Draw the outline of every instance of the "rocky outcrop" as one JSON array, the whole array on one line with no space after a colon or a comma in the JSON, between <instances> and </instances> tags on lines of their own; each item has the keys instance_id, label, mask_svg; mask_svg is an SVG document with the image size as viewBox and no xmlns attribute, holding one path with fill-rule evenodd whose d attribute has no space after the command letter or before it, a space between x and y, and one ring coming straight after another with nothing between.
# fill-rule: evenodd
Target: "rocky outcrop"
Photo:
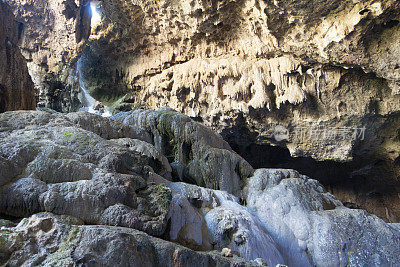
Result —
<instances>
[{"instance_id":1,"label":"rocky outcrop","mask_svg":"<svg viewBox=\"0 0 400 267\"><path fill-rule=\"evenodd\" d=\"M8 5L2 1L0 3L0 112L23 109L34 109L36 106L36 102L34 86L28 71L24 57L21 54L18 48L18 33L19 29L18 23L15 19Z\"/></svg>"},{"instance_id":2,"label":"rocky outcrop","mask_svg":"<svg viewBox=\"0 0 400 267\"><path fill-rule=\"evenodd\" d=\"M188 265L192 260L194 265L267 265L286 264L290 266L351 265L394 265L399 261L400 233L397 224L389 224L365 211L347 208L318 182L291 170L259 169L254 172L250 165L232 150L222 137L210 129L173 110L164 108L157 111L141 110L117 114L113 120L84 112L73 113L65 115L54 112L32 111L7 112L0 115L0 263L8 265L53 265L82 264L109 265L111 261L136 266L149 265L153 266Z\"/></svg>"},{"instance_id":3,"label":"rocky outcrop","mask_svg":"<svg viewBox=\"0 0 400 267\"><path fill-rule=\"evenodd\" d=\"M221 132L235 150L243 155L256 146L265 146L258 153L266 152L260 156L246 156L256 167L279 166L271 161L263 163L259 158L272 154L270 145L288 149L293 157L309 157L313 160L347 164L324 173L313 167L304 168L301 163L298 169L319 179L344 202L363 207L389 221L399 221L400 211L398 201L400 169L397 162L400 154L397 133L400 71L399 46L400 4L396 1L324 1L264 1L254 0L198 1L130 2L114 0L101 2L103 21L90 44L83 69L92 69L102 56L102 71L107 73L110 81L123 82L130 89L126 96L115 103L122 109L138 106L154 107L167 106L199 120ZM290 133L282 139L276 140L274 134L277 125L283 126ZM365 136L361 135L361 129L365 129Z\"/></svg>"},{"instance_id":4,"label":"rocky outcrop","mask_svg":"<svg viewBox=\"0 0 400 267\"><path fill-rule=\"evenodd\" d=\"M199 120L219 131L234 149L256 167L277 167L294 168L321 181L348 206L364 208L391 222L399 222L400 210L398 203L400 169L399 165L398 118L400 63L398 58L400 9L398 1L325 1L263 1L255 0L134 2L115 0L96 2L103 16L101 24L94 30L89 44L77 66L72 67L82 52L90 31L88 1L5 1L11 6L18 21L21 47L36 85L41 89L40 105L64 112L77 110L80 106L78 77L91 94L116 110L128 111L132 108L168 106ZM274 138L277 125L287 132L282 138ZM299 161L276 157L288 156L286 148L292 157L300 157Z\"/></svg>"},{"instance_id":5,"label":"rocky outcrop","mask_svg":"<svg viewBox=\"0 0 400 267\"><path fill-rule=\"evenodd\" d=\"M125 138L116 139L112 140L112 141L118 144L129 148L130 150L135 151L154 160L154 165L159 167L155 171L163 177L171 179L172 177L171 172L172 174L172 168L169 163L168 159L158 150L154 146L150 144L151 142L147 142L136 139Z\"/></svg>"},{"instance_id":6,"label":"rocky outcrop","mask_svg":"<svg viewBox=\"0 0 400 267\"><path fill-rule=\"evenodd\" d=\"M173 183L155 175L152 180L158 184L164 184L171 189L172 197L169 215L171 226L168 235L168 239L197 250L208 250L213 249L222 250L228 247L232 253L248 260L262 259L269 266L274 266L285 262L282 256L277 244L268 232L263 224L257 217L253 215L251 210L239 204L239 200L234 196L222 191L213 190L183 183Z\"/></svg>"},{"instance_id":7,"label":"rocky outcrop","mask_svg":"<svg viewBox=\"0 0 400 267\"><path fill-rule=\"evenodd\" d=\"M238 194L242 186L244 180L253 173L253 169L249 164L233 151L227 143L217 134L208 128L173 110L166 108L162 108L156 111L150 110L139 110L118 114L113 118L126 124L135 126L144 129L152 136L155 147L165 155L170 163L175 175L179 180L209 188L223 190L231 193Z\"/></svg>"},{"instance_id":8,"label":"rocky outcrop","mask_svg":"<svg viewBox=\"0 0 400 267\"><path fill-rule=\"evenodd\" d=\"M34 1L7 1L6 2L11 8L18 23L18 31L14 36L19 40L14 44L18 44L21 49L22 53L27 60L29 70L36 88L40 93L40 105L46 107L65 112L76 111L79 107L80 103L78 98L79 88L79 84L74 77L75 73L72 66L82 52L84 48L91 31L90 23L91 15L88 0L65 0L50 1L46 0Z\"/></svg>"},{"instance_id":9,"label":"rocky outcrop","mask_svg":"<svg viewBox=\"0 0 400 267\"><path fill-rule=\"evenodd\" d=\"M280 245L286 261L289 266L340 266L344 265L355 266L367 265L372 266L379 265L390 266L399 261L399 248L396 244L400 241L400 232L397 228L362 210L356 210L345 208L342 203L324 189L318 182L291 170L280 170L258 169L253 177L249 179L245 188L247 205L254 211Z\"/></svg>"},{"instance_id":10,"label":"rocky outcrop","mask_svg":"<svg viewBox=\"0 0 400 267\"><path fill-rule=\"evenodd\" d=\"M170 197L170 192L162 187L147 185L146 180L151 169L151 159L114 142L110 142L95 133L85 130L79 126L79 122L97 120L97 124L105 126L99 128L104 130L108 122L116 126L115 133L119 131L117 122L105 120L98 116L87 113L70 114L69 116L55 115L44 112L19 112L15 113L5 113L0 116L1 137L0 144L1 165L0 194L0 213L18 217L25 217L35 213L45 211L57 214L74 216L90 224L118 225L138 229L158 236L163 234L167 226L167 216ZM124 137L141 138L136 133L141 131L131 126L118 125L126 130ZM107 135L113 138L119 136L110 131ZM90 127L88 122L85 127Z\"/></svg>"},{"instance_id":11,"label":"rocky outcrop","mask_svg":"<svg viewBox=\"0 0 400 267\"><path fill-rule=\"evenodd\" d=\"M228 258L214 252L196 252L170 242L162 240L132 229L108 226L96 226L84 225L82 221L70 216L59 216L48 213L41 213L25 219L14 228L0 228L0 263L12 266L33 266L37 265L46 266L59 266L82 265L108 266L117 264L121 266L187 266L191 265L212 266L258 266L258 264L247 262L239 258Z\"/></svg>"},{"instance_id":12,"label":"rocky outcrop","mask_svg":"<svg viewBox=\"0 0 400 267\"><path fill-rule=\"evenodd\" d=\"M154 182L166 184L172 190L172 199L169 216L171 220L169 238L192 248L205 248L209 246L220 249L225 246L246 259L262 258L269 266L273 266L278 262L284 262L289 266L335 266L348 265L352 266L371 265L394 265L399 259L397 245L400 241L400 232L395 224L388 224L377 217L361 210L347 208L317 181L300 174L294 170L268 169L257 169L253 177L249 178L243 191L244 198L242 203L246 203L248 207L240 205L238 199L224 192L206 189L181 183L171 183L157 176L153 177Z\"/></svg>"}]
</instances>

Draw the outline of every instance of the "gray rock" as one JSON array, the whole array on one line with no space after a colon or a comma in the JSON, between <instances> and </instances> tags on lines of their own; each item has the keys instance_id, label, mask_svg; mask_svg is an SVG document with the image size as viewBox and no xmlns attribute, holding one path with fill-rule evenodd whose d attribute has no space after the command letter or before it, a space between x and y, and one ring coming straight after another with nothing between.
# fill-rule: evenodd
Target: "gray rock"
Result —
<instances>
[{"instance_id":1,"label":"gray rock","mask_svg":"<svg viewBox=\"0 0 400 267\"><path fill-rule=\"evenodd\" d=\"M158 186L154 186L147 183L148 172L153 171L151 159L105 138L134 137L134 128L108 119L82 112L64 115L33 111L31 112L11 112L0 115L0 166L2 166L0 180L0 213L12 216L23 217L45 211L61 215L70 215L79 218L86 223L115 225L135 228L160 237L167 227L167 219L170 197L169 190Z\"/></svg>"},{"instance_id":2,"label":"gray rock","mask_svg":"<svg viewBox=\"0 0 400 267\"><path fill-rule=\"evenodd\" d=\"M280 247L286 262L290 266L392 266L400 262L400 231L373 215L369 214L365 211L345 208L342 203L324 189L318 182L291 170L275 170L261 169L256 171L254 176L249 179L245 188L247 204L261 220L268 231L277 242Z\"/></svg>"},{"instance_id":3,"label":"gray rock","mask_svg":"<svg viewBox=\"0 0 400 267\"><path fill-rule=\"evenodd\" d=\"M137 139L123 138L116 139L110 140L113 142L128 148L133 151L135 151L145 156L154 160L156 168L154 168L157 173L162 176L166 178L171 178L172 169L169 163L167 158L158 150L154 146L147 142L142 141Z\"/></svg>"},{"instance_id":4,"label":"gray rock","mask_svg":"<svg viewBox=\"0 0 400 267\"><path fill-rule=\"evenodd\" d=\"M0 263L9 266L113 266L225 266L256 266L239 258L226 258L215 252L196 252L170 242L155 238L139 231L127 228L107 226L85 226L79 219L68 216L59 216L48 213L41 213L25 219L15 228L0 228Z\"/></svg>"},{"instance_id":5,"label":"gray rock","mask_svg":"<svg viewBox=\"0 0 400 267\"><path fill-rule=\"evenodd\" d=\"M150 135L142 129L138 127L123 124L117 121L104 118L98 115L85 112L79 112L75 113L70 113L65 116L75 124L86 130L93 132L105 139L110 139L127 138L138 139L150 143L152 142Z\"/></svg>"},{"instance_id":6,"label":"gray rock","mask_svg":"<svg viewBox=\"0 0 400 267\"><path fill-rule=\"evenodd\" d=\"M251 212L247 207L240 205L238 199L234 196L222 191L208 189L183 183L173 183L159 177L153 176L154 182L163 183L171 189L172 193L172 198L169 216L171 223L169 235L170 240L175 241L190 247L204 250L212 248L219 250L226 248L232 251L231 255L237 254L247 260L254 260L261 257L270 267L280 263L285 263L276 243L270 235L260 220L255 216Z\"/></svg>"},{"instance_id":7,"label":"gray rock","mask_svg":"<svg viewBox=\"0 0 400 267\"><path fill-rule=\"evenodd\" d=\"M147 130L153 137L155 147L165 155L171 164L174 174L182 181L196 184L203 187L226 191L230 193L238 194L244 179L252 175L253 169L247 162L234 152L221 136L217 134L207 127L195 122L188 117L168 108L162 108L157 111L149 110L137 110L116 115L113 118L126 124L138 127Z\"/></svg>"}]
</instances>

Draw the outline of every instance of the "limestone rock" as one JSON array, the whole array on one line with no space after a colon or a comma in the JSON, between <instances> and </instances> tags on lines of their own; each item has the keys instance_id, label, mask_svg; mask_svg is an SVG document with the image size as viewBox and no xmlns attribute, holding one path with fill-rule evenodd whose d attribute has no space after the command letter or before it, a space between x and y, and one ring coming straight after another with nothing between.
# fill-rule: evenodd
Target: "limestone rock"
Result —
<instances>
[{"instance_id":1,"label":"limestone rock","mask_svg":"<svg viewBox=\"0 0 400 267\"><path fill-rule=\"evenodd\" d=\"M318 182L293 170L271 169L258 169L255 173L248 163L235 153L221 137L210 129L175 111L163 108L157 111L141 110L118 114L110 119L82 112L65 115L56 112L34 111L7 112L0 114L0 214L8 216L12 219L26 217L16 226L14 221L0 220L0 265L19 265L108 265L117 262L123 265L141 266L200 265L233 266L253 265L258 266L284 264L289 266L394 265L400 261L400 232L398 224L389 224L365 211L347 208ZM206 170L210 180L197 175L207 188L193 184L174 182L177 166L190 169L194 160L201 161L195 170ZM219 157L226 160L222 166L214 159ZM172 182L164 178L172 169ZM180 245L157 239L154 235L180 244ZM201 157L200 151L210 151L207 157ZM227 257L220 255L223 248L226 252ZM219 184L207 184L211 179ZM221 177L221 173L230 175Z\"/></svg>"},{"instance_id":2,"label":"limestone rock","mask_svg":"<svg viewBox=\"0 0 400 267\"><path fill-rule=\"evenodd\" d=\"M316 181L301 175L297 172L289 170L280 170L258 169L253 177L249 179L245 190L247 195L246 200L248 205L260 219L281 248L287 265L305 266L324 265L332 266L347 265L355 266L366 265L392 265L399 261L399 247L400 233L398 229L376 217L362 210L354 210L346 208L333 196L329 193Z\"/></svg>"},{"instance_id":3,"label":"limestone rock","mask_svg":"<svg viewBox=\"0 0 400 267\"><path fill-rule=\"evenodd\" d=\"M79 112L75 113L70 113L65 116L79 126L84 129L95 133L107 140L112 139L125 138L129 138L141 140L145 142L151 143L151 138L149 134L141 128L132 125L125 125L117 121L111 120L101 117L97 115L86 112Z\"/></svg>"},{"instance_id":4,"label":"limestone rock","mask_svg":"<svg viewBox=\"0 0 400 267\"><path fill-rule=\"evenodd\" d=\"M115 119L129 125L135 126L144 129L153 136L153 140L155 148L163 153L167 158L176 176L182 181L193 183L203 187L223 190L231 193L238 194L243 180L250 176L253 171L252 167L243 159L238 155L232 151L228 144L217 134L210 129L171 109L160 109L156 111L150 110L139 110L118 114Z\"/></svg>"},{"instance_id":5,"label":"limestone rock","mask_svg":"<svg viewBox=\"0 0 400 267\"><path fill-rule=\"evenodd\" d=\"M257 266L238 258L226 258L214 252L196 252L170 242L155 238L136 230L119 227L91 225L84 225L79 219L69 216L59 216L48 213L41 213L25 219L15 228L0 228L0 263L13 266L33 266L37 265L48 266L90 265L103 266L117 265L128 266L170 266L174 265L183 266L191 265L214 266Z\"/></svg>"},{"instance_id":6,"label":"limestone rock","mask_svg":"<svg viewBox=\"0 0 400 267\"><path fill-rule=\"evenodd\" d=\"M34 86L28 72L28 70L25 59L22 55L18 48L19 36L19 26L9 6L2 0L0 3L0 112L22 109L35 109L36 106L36 102Z\"/></svg>"},{"instance_id":7,"label":"limestone rock","mask_svg":"<svg viewBox=\"0 0 400 267\"><path fill-rule=\"evenodd\" d=\"M0 161L1 167L0 186L0 213L18 217L26 217L38 212L46 211L62 215L71 215L81 219L86 223L116 225L139 229L158 236L163 234L167 226L167 216L169 208L170 190L148 184L147 179L149 171L153 171L153 162L147 157L101 137L133 137L136 133L132 127L86 113L63 115L31 111L33 112L7 112L0 115ZM84 129L92 129L92 132Z\"/></svg>"},{"instance_id":8,"label":"limestone rock","mask_svg":"<svg viewBox=\"0 0 400 267\"><path fill-rule=\"evenodd\" d=\"M169 215L171 226L169 232L169 239L191 248L195 249L204 250L216 249L222 251L222 255L229 257L236 255L250 261L260 258L268 264L268 266L273 266L285 262L276 242L269 234L267 229L257 217L252 214L251 210L239 204L239 200L234 196L222 191L207 189L196 186L183 183L175 183L167 181L156 175L152 177L155 183L164 184L171 189L172 197Z\"/></svg>"},{"instance_id":9,"label":"limestone rock","mask_svg":"<svg viewBox=\"0 0 400 267\"><path fill-rule=\"evenodd\" d=\"M137 139L123 138L118 139L110 140L116 143L125 147L127 147L133 151L135 151L153 159L153 160L157 162L153 165L159 167L154 171L160 175L166 178L172 179L171 175L172 169L169 163L167 158L158 150L152 145L148 142L142 141Z\"/></svg>"},{"instance_id":10,"label":"limestone rock","mask_svg":"<svg viewBox=\"0 0 400 267\"><path fill-rule=\"evenodd\" d=\"M219 131L242 156L255 146L266 146L254 156L244 158L255 167L279 167L277 163L260 160L272 153L270 145L290 151L291 156L331 162L349 164L339 170L325 171L305 168L308 174L323 173L312 177L320 180L344 202L354 203L392 222L400 221L400 207L398 203L400 169L397 163L400 154L398 137L400 72L400 29L400 5L398 0L372 0L350 1L329 0L311 1L304 0L290 1L229 0L213 1L170 1L156 2L148 0L137 2L112 0L100 2L103 21L84 55L85 59L82 69L92 70L97 67L100 58L102 72L107 73L108 83L116 82L128 88L115 104L127 110L138 107L156 108L167 106L194 118ZM290 133L290 139L277 142L273 134L276 126L284 126ZM366 128L365 140L353 139L354 128ZM298 129L306 129L306 138L299 138ZM339 133L325 139L327 131ZM315 132L319 134L314 138L307 138ZM83 80L94 78L89 73ZM343 169L349 170L342 176ZM263 150L269 150L260 156Z\"/></svg>"}]
</instances>

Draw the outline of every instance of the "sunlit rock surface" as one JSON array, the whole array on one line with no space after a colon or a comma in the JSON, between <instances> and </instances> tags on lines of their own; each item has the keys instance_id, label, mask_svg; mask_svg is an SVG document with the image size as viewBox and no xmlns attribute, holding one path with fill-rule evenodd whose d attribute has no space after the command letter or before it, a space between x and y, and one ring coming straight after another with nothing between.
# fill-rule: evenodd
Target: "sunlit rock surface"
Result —
<instances>
[{"instance_id":1,"label":"sunlit rock surface","mask_svg":"<svg viewBox=\"0 0 400 267\"><path fill-rule=\"evenodd\" d=\"M183 183L175 183L167 181L160 177L154 176L154 182L164 184L171 189L172 197L169 215L171 226L169 233L169 239L194 249L206 250L213 249L221 250L227 248L231 249L233 254L238 255L248 260L263 259L270 266L285 263L277 244L269 234L266 228L258 218L252 214L251 210L239 204L239 200L234 196L222 191L213 190Z\"/></svg>"},{"instance_id":2,"label":"sunlit rock surface","mask_svg":"<svg viewBox=\"0 0 400 267\"><path fill-rule=\"evenodd\" d=\"M291 170L282 170L260 169L249 180L244 190L248 207L254 211L280 246L285 259L289 266L340 266L344 265L355 266L367 265L372 266L387 266L396 265L399 261L400 243L400 234L399 229L364 211L345 208L342 203L324 189L318 182Z\"/></svg>"}]
</instances>

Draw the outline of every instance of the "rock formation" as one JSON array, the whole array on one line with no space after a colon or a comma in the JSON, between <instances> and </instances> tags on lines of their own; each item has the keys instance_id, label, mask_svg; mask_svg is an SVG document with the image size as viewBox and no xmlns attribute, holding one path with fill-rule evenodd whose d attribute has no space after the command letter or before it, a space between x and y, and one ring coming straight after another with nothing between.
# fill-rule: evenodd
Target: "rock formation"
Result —
<instances>
[{"instance_id":1,"label":"rock formation","mask_svg":"<svg viewBox=\"0 0 400 267\"><path fill-rule=\"evenodd\" d=\"M36 105L35 90L30 76L29 75L25 59L21 54L18 47L19 39L19 26L7 4L6 5L3 0L0 4L0 112L23 109L35 109Z\"/></svg>"},{"instance_id":2,"label":"rock formation","mask_svg":"<svg viewBox=\"0 0 400 267\"><path fill-rule=\"evenodd\" d=\"M128 89L127 95L116 102L115 108L125 111L129 106L154 108L168 106L201 121L219 131L235 150L256 167L280 166L277 159L265 159L277 149L270 146L281 146L280 154L291 153L287 156L305 158L299 162L285 165L317 178L349 205L363 207L388 221L398 222L400 214L398 202L399 184L397 178L400 174L398 159L400 154L397 134L400 80L399 37L400 5L398 1L282 1L239 0L211 1L148 1L134 2L114 0L98 2L104 19L89 44L81 69L94 70L101 63L101 71L110 82L99 80L96 85L94 72L89 70L83 80L89 80L94 88L104 88L103 84L122 81ZM284 126L290 133L287 139L277 141L273 136L276 125ZM302 137L298 129L306 130ZM325 172L319 170L326 165ZM280 158L281 165L286 158Z\"/></svg>"},{"instance_id":3,"label":"rock formation","mask_svg":"<svg viewBox=\"0 0 400 267\"><path fill-rule=\"evenodd\" d=\"M342 266L396 266L400 260L400 114L400 2L396 0L323 0L315 1L259 0L181 1L159 0L130 1L122 0L2 0L0 8L0 265L11 266L119 265L140 266ZM101 15L100 24L91 25L92 8L97 8ZM114 116L107 118L79 110L84 105L89 112ZM34 85L37 91L38 111L26 111L36 106Z\"/></svg>"},{"instance_id":4,"label":"rock formation","mask_svg":"<svg viewBox=\"0 0 400 267\"><path fill-rule=\"evenodd\" d=\"M177 177L182 181L196 184L207 188L218 189L237 194L242 187L243 181L253 173L253 169L248 163L235 153L225 141L219 136L206 127L193 121L188 117L180 114L173 110L167 109L161 109L158 111L145 111L139 110L132 112L117 114L115 118L124 123L145 129L154 137L153 141L156 149L162 152L171 163L172 169Z\"/></svg>"},{"instance_id":5,"label":"rock formation","mask_svg":"<svg viewBox=\"0 0 400 267\"><path fill-rule=\"evenodd\" d=\"M392 265L400 261L400 231L397 224L390 224L364 211L347 208L318 182L293 170L259 169L254 172L247 162L235 153L219 135L189 118L170 109L142 110L118 114L113 120L84 112L64 114L39 111L19 111L0 114L0 215L12 220L0 220L0 263L7 265L51 265L82 264L108 265L115 261L120 265L147 266L188 265L192 264L241 266L289 264L289 266ZM205 156L197 155L192 149L181 149L186 146L209 151ZM231 160L220 163L220 154ZM232 170L222 176L220 170ZM184 160L188 154L193 154L189 161ZM178 165L182 171L175 170L172 165ZM198 177L192 173L192 167L198 172Z\"/></svg>"},{"instance_id":6,"label":"rock formation","mask_svg":"<svg viewBox=\"0 0 400 267\"><path fill-rule=\"evenodd\" d=\"M96 226L84 225L79 219L68 216L58 216L46 213L41 213L25 219L15 228L3 228L0 232L1 239L0 248L0 262L13 266L26 265L32 266L36 265L49 266L86 265L108 266L117 264L121 266L183 266L196 265L209 266L258 266L237 258L226 258L215 252L203 253L194 252L184 247L147 235L142 232L132 229L109 226Z\"/></svg>"},{"instance_id":7,"label":"rock formation","mask_svg":"<svg viewBox=\"0 0 400 267\"><path fill-rule=\"evenodd\" d=\"M87 40L90 34L90 21L91 15L88 0L50 0L31 0L27 1L23 0L8 0L2 1L8 4L13 12L18 23L18 32L15 36L19 38L18 43L24 56L27 60L29 70L36 88L40 93L40 105L44 107L51 108L63 112L76 111L79 107L80 103L78 97L80 91L79 84L74 76L75 72L73 66L84 49Z\"/></svg>"}]
</instances>

